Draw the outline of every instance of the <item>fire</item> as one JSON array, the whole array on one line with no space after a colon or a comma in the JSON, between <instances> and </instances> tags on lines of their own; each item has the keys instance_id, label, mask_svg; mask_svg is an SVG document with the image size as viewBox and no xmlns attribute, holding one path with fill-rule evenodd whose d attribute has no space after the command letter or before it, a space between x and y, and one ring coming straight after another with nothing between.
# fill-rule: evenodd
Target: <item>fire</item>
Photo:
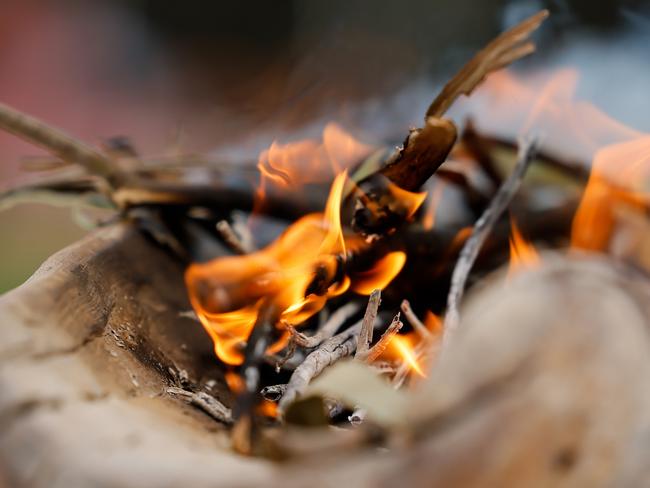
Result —
<instances>
[{"instance_id":1,"label":"fire","mask_svg":"<svg viewBox=\"0 0 650 488\"><path fill-rule=\"evenodd\" d=\"M293 223L278 239L263 250L244 256L223 257L204 264L193 264L187 269L185 277L191 303L205 329L213 340L217 356L227 364L240 365L243 361L243 347L251 333L264 304L270 303L277 312L275 318L280 337L267 349L268 354L278 352L286 345L289 335L281 324L299 325L319 311L329 299L350 289L361 294L368 294L374 289L386 287L404 266L406 255L402 252L392 252L377 261L371 269L338 279L333 284L331 277L336 277L341 260L345 260L349 249L361 246L359 236L345 236L341 224L340 209L348 174L345 170L334 179L324 212L308 215ZM333 156L340 149L331 143L325 145Z\"/></svg>"},{"instance_id":2,"label":"fire","mask_svg":"<svg viewBox=\"0 0 650 488\"><path fill-rule=\"evenodd\" d=\"M346 132L335 123L328 123L323 130L322 142L315 140L305 140L281 144L276 141L272 143L270 147L261 153L258 160L258 167L262 176L262 185L269 183L280 187L296 189L311 183L322 183L332 179L335 175L361 161L373 151L372 147L362 143Z\"/></svg>"},{"instance_id":3,"label":"fire","mask_svg":"<svg viewBox=\"0 0 650 488\"><path fill-rule=\"evenodd\" d=\"M426 207L422 222L424 229L429 230L434 228L436 219L437 208L442 197L445 185L442 181L438 181L431 192Z\"/></svg>"},{"instance_id":4,"label":"fire","mask_svg":"<svg viewBox=\"0 0 650 488\"><path fill-rule=\"evenodd\" d=\"M399 251L388 253L388 254L376 262L374 266L369 270L360 272L354 274L354 283L351 290L363 295L370 295L374 289L384 289L402 269L406 261L406 253Z\"/></svg>"},{"instance_id":5,"label":"fire","mask_svg":"<svg viewBox=\"0 0 650 488\"><path fill-rule=\"evenodd\" d=\"M571 242L573 248L595 251L607 251L616 221L615 211L622 205L642 211L646 208L649 200L644 187L650 175L650 136L643 136L631 141L608 146L597 152L593 162L592 170L579 207L573 222Z\"/></svg>"},{"instance_id":6,"label":"fire","mask_svg":"<svg viewBox=\"0 0 650 488\"><path fill-rule=\"evenodd\" d=\"M238 393L242 392L245 388L244 383L242 377L233 371L229 371L225 373L225 379L228 386L231 392Z\"/></svg>"},{"instance_id":7,"label":"fire","mask_svg":"<svg viewBox=\"0 0 650 488\"><path fill-rule=\"evenodd\" d=\"M533 246L529 242L525 240L516 224L515 220L511 216L511 235L509 241L510 254L509 275L521 269L538 267L540 263L540 259L539 255Z\"/></svg>"},{"instance_id":8,"label":"fire","mask_svg":"<svg viewBox=\"0 0 650 488\"><path fill-rule=\"evenodd\" d=\"M395 335L390 342L390 347L394 348L397 353L401 358L410 368L413 371L421 377L427 377L419 363L408 335Z\"/></svg>"}]
</instances>

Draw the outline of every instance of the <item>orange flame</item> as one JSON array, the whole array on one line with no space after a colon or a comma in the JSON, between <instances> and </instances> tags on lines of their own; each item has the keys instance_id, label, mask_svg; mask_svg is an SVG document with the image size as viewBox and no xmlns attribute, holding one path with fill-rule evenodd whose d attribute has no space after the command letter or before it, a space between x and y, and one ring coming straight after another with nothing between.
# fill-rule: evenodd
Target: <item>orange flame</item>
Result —
<instances>
[{"instance_id":1,"label":"orange flame","mask_svg":"<svg viewBox=\"0 0 650 488\"><path fill-rule=\"evenodd\" d=\"M232 371L225 372L225 379L228 386L231 392L238 393L242 392L245 388L243 380L241 376L236 373Z\"/></svg>"},{"instance_id":2,"label":"orange flame","mask_svg":"<svg viewBox=\"0 0 650 488\"><path fill-rule=\"evenodd\" d=\"M425 373L420 365L414 352L414 348L409 339L409 336L405 335L401 335L397 334L390 341L389 345L395 349L397 353L415 373L422 377L426 377Z\"/></svg>"},{"instance_id":3,"label":"orange flame","mask_svg":"<svg viewBox=\"0 0 650 488\"><path fill-rule=\"evenodd\" d=\"M259 415L268 417L272 418L276 418L278 414L277 409L278 408L276 403L269 400L264 399L262 402L257 405L256 410Z\"/></svg>"},{"instance_id":4,"label":"orange flame","mask_svg":"<svg viewBox=\"0 0 650 488\"><path fill-rule=\"evenodd\" d=\"M516 224L515 220L511 217L511 235L509 239L510 256L509 269L508 275L510 276L519 270L538 267L540 263L540 259L539 255L531 243L525 240Z\"/></svg>"},{"instance_id":5,"label":"orange flame","mask_svg":"<svg viewBox=\"0 0 650 488\"><path fill-rule=\"evenodd\" d=\"M360 245L358 236L345 238L341 227L340 207L347 176L345 171L336 177L332 185L324 213L307 215L290 226L278 239L263 250L244 256L223 257L204 264L192 264L186 271L185 278L191 302L203 326L213 340L217 356L227 364L238 365L243 362L243 347L254 326L264 301L270 297L278 312L277 324L288 323L299 325L321 309L330 298L346 292L350 287L358 293L368 294L374 289L386 287L403 267L406 257L402 252L390 253L376 263L373 268L350 277L344 277L324 290L309 293L309 288L316 280L319 269L327 276L335 276L338 264L337 256L345 256L349 246L355 248ZM279 352L286 344L290 335L285 332L267 349L268 353Z\"/></svg>"},{"instance_id":6,"label":"orange flame","mask_svg":"<svg viewBox=\"0 0 650 488\"><path fill-rule=\"evenodd\" d=\"M354 282L352 286L352 290L363 295L370 295L374 289L384 289L395 277L402 269L406 261L406 254L400 251L396 251L388 254L376 262L374 266L369 270L353 274Z\"/></svg>"},{"instance_id":7,"label":"orange flame","mask_svg":"<svg viewBox=\"0 0 650 488\"><path fill-rule=\"evenodd\" d=\"M597 152L593 162L591 174L573 222L571 241L572 247L586 250L597 251L607 250L616 222L615 211L618 206L623 205L640 210L646 208L649 200L644 188L650 175L650 136L643 136L631 141L608 146Z\"/></svg>"},{"instance_id":8,"label":"orange flame","mask_svg":"<svg viewBox=\"0 0 650 488\"><path fill-rule=\"evenodd\" d=\"M422 219L422 224L425 230L430 230L435 226L436 216L438 206L443 194L445 184L441 181L437 181L435 185L433 190L432 190L426 206L425 213Z\"/></svg>"}]
</instances>

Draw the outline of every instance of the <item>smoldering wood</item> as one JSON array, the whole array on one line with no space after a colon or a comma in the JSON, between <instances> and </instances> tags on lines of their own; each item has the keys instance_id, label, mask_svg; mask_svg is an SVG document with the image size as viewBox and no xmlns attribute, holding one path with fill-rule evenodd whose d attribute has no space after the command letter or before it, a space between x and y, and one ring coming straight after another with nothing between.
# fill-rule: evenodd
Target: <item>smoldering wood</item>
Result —
<instances>
[{"instance_id":1,"label":"smoldering wood","mask_svg":"<svg viewBox=\"0 0 650 488\"><path fill-rule=\"evenodd\" d=\"M358 198L353 223L354 228L367 235L384 235L400 225L408 216L395 207L386 189L385 178L402 189L410 191L417 191L434 174L447 158L457 139L457 130L455 124L442 116L460 95L469 95L485 78L488 74L534 52L536 45L528 38L548 16L548 11L544 10L534 15L497 37L471 59L446 85L429 107L424 118L425 124L423 128L411 130L402 147L389 158L385 166L359 183L359 191L363 196Z\"/></svg>"}]
</instances>

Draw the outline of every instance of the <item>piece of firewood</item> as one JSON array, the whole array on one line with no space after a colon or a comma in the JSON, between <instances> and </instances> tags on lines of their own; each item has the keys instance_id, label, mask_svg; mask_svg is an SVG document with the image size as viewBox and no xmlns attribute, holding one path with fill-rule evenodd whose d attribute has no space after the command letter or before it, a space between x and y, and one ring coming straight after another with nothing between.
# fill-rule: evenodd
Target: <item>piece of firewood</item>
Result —
<instances>
[{"instance_id":1,"label":"piece of firewood","mask_svg":"<svg viewBox=\"0 0 650 488\"><path fill-rule=\"evenodd\" d=\"M385 166L359 183L361 195L358 199L353 224L356 229L362 233L382 235L388 232L408 217L400 207L395 204L388 188L390 182L404 190L417 191L435 172L446 159L457 138L457 128L451 120L441 118L454 101L462 94L469 95L485 78L488 74L534 52L535 44L528 39L548 15L548 11L544 10L538 13L497 37L471 59L446 85L427 110L424 127L411 130L404 143L402 148L391 156Z\"/></svg>"}]
</instances>

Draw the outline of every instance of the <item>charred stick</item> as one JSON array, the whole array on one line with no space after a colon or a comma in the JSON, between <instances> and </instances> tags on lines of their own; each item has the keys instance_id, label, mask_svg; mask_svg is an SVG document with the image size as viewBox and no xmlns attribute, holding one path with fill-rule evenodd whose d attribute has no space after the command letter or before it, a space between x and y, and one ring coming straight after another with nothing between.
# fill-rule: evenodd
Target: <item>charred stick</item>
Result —
<instances>
[{"instance_id":1,"label":"charred stick","mask_svg":"<svg viewBox=\"0 0 650 488\"><path fill-rule=\"evenodd\" d=\"M359 322L342 332L327 340L317 349L308 355L303 363L297 367L291 376L287 386L286 390L279 403L279 410L281 414L285 412L288 407L294 400L302 395L312 379L317 376L328 366L334 363L340 359L350 355L355 351L359 334L363 323Z\"/></svg>"},{"instance_id":2,"label":"charred stick","mask_svg":"<svg viewBox=\"0 0 650 488\"><path fill-rule=\"evenodd\" d=\"M294 355L297 349L297 345L292 336L289 341L285 355L278 360L275 365L275 370L278 374L281 370ZM291 331L296 329L291 326L287 324L287 329Z\"/></svg>"},{"instance_id":3,"label":"charred stick","mask_svg":"<svg viewBox=\"0 0 650 488\"><path fill-rule=\"evenodd\" d=\"M263 398L267 400L274 401L279 401L284 394L287 388L287 384L279 384L277 385L273 385L264 387L260 392Z\"/></svg>"},{"instance_id":4,"label":"charred stick","mask_svg":"<svg viewBox=\"0 0 650 488\"><path fill-rule=\"evenodd\" d=\"M298 345L302 347L309 348L316 347L325 340L333 336L340 327L349 319L359 311L361 307L359 303L355 302L349 302L336 310L325 323L314 335L308 336L299 332L292 326L289 329L292 335L292 340Z\"/></svg>"},{"instance_id":5,"label":"charred stick","mask_svg":"<svg viewBox=\"0 0 650 488\"><path fill-rule=\"evenodd\" d=\"M374 325L377 315L379 306L381 301L381 290L376 289L372 292L369 298L366 310L363 318L355 355L355 358L360 358L365 357L372 342Z\"/></svg>"},{"instance_id":6,"label":"charred stick","mask_svg":"<svg viewBox=\"0 0 650 488\"><path fill-rule=\"evenodd\" d=\"M212 396L204 392L193 392L177 387L170 387L166 390L169 394L183 398L187 402L199 408L216 420L217 420L226 424L231 424L233 420L232 411Z\"/></svg>"},{"instance_id":7,"label":"charred stick","mask_svg":"<svg viewBox=\"0 0 650 488\"><path fill-rule=\"evenodd\" d=\"M354 357L368 363L372 363L378 359L385 350L395 335L400 331L403 326L403 324L400 319L400 314L398 313L393 319L390 324L377 343L364 353Z\"/></svg>"},{"instance_id":8,"label":"charred stick","mask_svg":"<svg viewBox=\"0 0 650 488\"><path fill-rule=\"evenodd\" d=\"M451 284L448 296L443 333L443 354L458 327L459 319L459 305L462 299L466 282L473 265L483 245L494 226L507 207L517 191L530 164L534 151L535 141L531 140L521 142L517 162L511 174L498 190L493 200L476 223L471 235L465 243L461 251L452 275Z\"/></svg>"},{"instance_id":9,"label":"charred stick","mask_svg":"<svg viewBox=\"0 0 650 488\"><path fill-rule=\"evenodd\" d=\"M416 191L431 177L446 159L457 138L457 128L451 120L441 118L460 95L469 95L485 78L489 74L535 51L535 44L528 39L548 15L548 11L541 11L496 38L470 60L446 85L427 110L424 127L412 130L405 140L402 148L391 156L385 166L376 173L361 181L358 186L362 197L358 197L353 226L360 232L370 235L383 235L395 228L408 218L408 214L398 211L391 207L392 196L388 194L383 177L404 190Z\"/></svg>"},{"instance_id":10,"label":"charred stick","mask_svg":"<svg viewBox=\"0 0 650 488\"><path fill-rule=\"evenodd\" d=\"M260 400L260 375L259 366L264 360L266 350L269 344L274 324L277 320L275 307L267 301L261 307L257 320L249 337L244 353L244 363L241 371L244 381L245 389L237 398L234 411L235 425L232 434L232 440L234 449L241 453L250 454L252 449L252 442L256 432L256 420L254 416L254 411Z\"/></svg>"}]
</instances>

